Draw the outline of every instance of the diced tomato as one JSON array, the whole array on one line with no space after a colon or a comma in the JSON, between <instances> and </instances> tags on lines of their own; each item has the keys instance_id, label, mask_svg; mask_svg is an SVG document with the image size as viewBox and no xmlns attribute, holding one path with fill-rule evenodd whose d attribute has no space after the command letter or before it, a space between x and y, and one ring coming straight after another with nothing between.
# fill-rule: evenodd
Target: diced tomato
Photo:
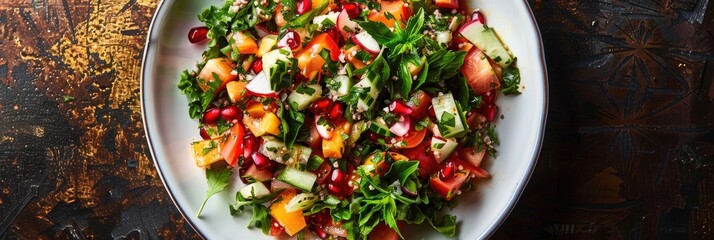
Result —
<instances>
[{"instance_id":1,"label":"diced tomato","mask_svg":"<svg viewBox=\"0 0 714 240\"><path fill-rule=\"evenodd\" d=\"M448 201L452 199L454 196L458 195L458 192L461 187L469 178L469 174L465 172L457 172L452 178L445 181L440 178L438 174L434 174L430 179L430 187L441 196Z\"/></svg>"},{"instance_id":2,"label":"diced tomato","mask_svg":"<svg viewBox=\"0 0 714 240\"><path fill-rule=\"evenodd\" d=\"M462 160L459 158L451 158L447 161L453 162L457 167L461 167L466 171L471 174L478 179L481 179L490 178L490 174L484 169L480 167L474 165L466 161Z\"/></svg>"},{"instance_id":3,"label":"diced tomato","mask_svg":"<svg viewBox=\"0 0 714 240\"><path fill-rule=\"evenodd\" d=\"M400 239L400 238L396 231L393 229L388 225L383 222L380 222L372 231L369 235L368 238L370 240L396 240ZM397 221L397 228L401 230L404 226L406 224L405 222L400 220L401 221Z\"/></svg>"},{"instance_id":4,"label":"diced tomato","mask_svg":"<svg viewBox=\"0 0 714 240\"><path fill-rule=\"evenodd\" d=\"M486 153L485 150L477 151L479 150L475 147L471 147L467 148L463 148L458 151L459 154L461 158L476 167L480 167L481 163L484 158Z\"/></svg>"},{"instance_id":5,"label":"diced tomato","mask_svg":"<svg viewBox=\"0 0 714 240\"><path fill-rule=\"evenodd\" d=\"M285 233L285 229L278 223L276 219L271 217L271 227L269 233L270 236L277 237Z\"/></svg>"},{"instance_id":6,"label":"diced tomato","mask_svg":"<svg viewBox=\"0 0 714 240\"><path fill-rule=\"evenodd\" d=\"M238 159L243 153L243 142L245 134L245 130L242 123L235 123L231 129L230 134L226 140L223 144L221 148L221 154L226 162L231 166L235 166Z\"/></svg>"},{"instance_id":7,"label":"diced tomato","mask_svg":"<svg viewBox=\"0 0 714 240\"><path fill-rule=\"evenodd\" d=\"M441 8L458 9L459 5L459 4L458 0L435 0L434 5Z\"/></svg>"},{"instance_id":8,"label":"diced tomato","mask_svg":"<svg viewBox=\"0 0 714 240\"><path fill-rule=\"evenodd\" d=\"M422 119L426 117L428 109L431 104L431 97L422 90L417 90L419 91L414 92L411 97L407 103L413 110L411 116L417 119Z\"/></svg>"},{"instance_id":9,"label":"diced tomato","mask_svg":"<svg viewBox=\"0 0 714 240\"><path fill-rule=\"evenodd\" d=\"M329 161L324 161L319 167L315 172L315 173L318 177L315 182L319 185L325 183L327 179L329 179L330 174L332 170L332 166L329 163Z\"/></svg>"},{"instance_id":10,"label":"diced tomato","mask_svg":"<svg viewBox=\"0 0 714 240\"><path fill-rule=\"evenodd\" d=\"M461 68L461 71L470 87L473 88L476 94L482 94L491 90L500 88L500 82L493 68L488 60L488 58L482 51L477 48L471 48L465 58L464 63Z\"/></svg>"},{"instance_id":11,"label":"diced tomato","mask_svg":"<svg viewBox=\"0 0 714 240\"><path fill-rule=\"evenodd\" d=\"M430 150L430 141L424 141L417 146L413 148L401 150L403 154L410 159L420 161L419 166L418 173L421 178L425 178L432 174L437 167L439 163L435 160L434 156Z\"/></svg>"},{"instance_id":12,"label":"diced tomato","mask_svg":"<svg viewBox=\"0 0 714 240\"><path fill-rule=\"evenodd\" d=\"M410 131L405 135L401 137L395 137L396 145L395 143L394 148L399 149L404 149L413 148L423 142L427 130L426 127L422 128L419 132L414 129L414 124L412 124L411 127Z\"/></svg>"}]
</instances>

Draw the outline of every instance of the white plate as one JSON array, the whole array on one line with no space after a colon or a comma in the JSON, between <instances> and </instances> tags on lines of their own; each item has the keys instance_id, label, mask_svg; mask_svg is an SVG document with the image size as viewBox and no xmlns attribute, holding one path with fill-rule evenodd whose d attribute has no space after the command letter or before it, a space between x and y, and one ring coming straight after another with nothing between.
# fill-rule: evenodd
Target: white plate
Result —
<instances>
[{"instance_id":1,"label":"white plate","mask_svg":"<svg viewBox=\"0 0 714 240\"><path fill-rule=\"evenodd\" d=\"M197 14L209 5L223 4L221 0L168 0L159 4L150 29L144 56L141 84L142 109L146 134L156 167L172 199L194 229L207 239L268 239L260 231L246 229L250 216L230 217L228 206L233 200L235 186L209 200L200 219L195 216L207 188L203 170L196 167L190 155L189 143L199 138L196 121L188 117L187 100L176 88L181 70L194 68L206 46L202 44L193 45L188 42L186 36L190 28L203 25L196 18ZM517 201L530 176L538 157L545 124L547 104L547 80L541 41L537 26L527 3L523 0L470 0L478 4L473 6L483 10L490 26L495 28L499 35L517 57L525 92L517 97L501 97L498 103L505 118L499 121L497 129L501 141L497 158L485 163L485 167L494 177L479 184L478 190L459 198L460 205L451 212L458 216L458 239L480 239L489 237L507 216ZM435 232L417 233L419 231L408 231L407 239L440 239L445 237Z\"/></svg>"}]
</instances>

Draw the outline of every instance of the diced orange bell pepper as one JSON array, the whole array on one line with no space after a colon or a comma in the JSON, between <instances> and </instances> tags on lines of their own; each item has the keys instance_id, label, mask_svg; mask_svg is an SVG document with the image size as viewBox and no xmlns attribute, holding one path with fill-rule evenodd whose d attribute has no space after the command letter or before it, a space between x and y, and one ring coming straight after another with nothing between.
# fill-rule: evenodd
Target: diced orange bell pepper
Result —
<instances>
[{"instance_id":1,"label":"diced orange bell pepper","mask_svg":"<svg viewBox=\"0 0 714 240\"><path fill-rule=\"evenodd\" d=\"M345 59L351 63L356 69L360 69L363 68L369 64L372 60L365 62L361 60L356 57L355 56L357 52L364 51L362 48L357 45L355 45L350 48L345 50L344 55L345 53Z\"/></svg>"},{"instance_id":2,"label":"diced orange bell pepper","mask_svg":"<svg viewBox=\"0 0 714 240\"><path fill-rule=\"evenodd\" d=\"M304 215L303 215L302 211L298 211L288 212L285 207L289 202L293 198L296 196L296 190L292 189L286 189L276 198L281 200L280 201L274 202L270 205L270 215L277 220L280 225L282 225L288 235L293 236L299 232L307 226Z\"/></svg>"},{"instance_id":3,"label":"diced orange bell pepper","mask_svg":"<svg viewBox=\"0 0 714 240\"><path fill-rule=\"evenodd\" d=\"M241 54L255 54L258 49L258 45L254 39L246 35L241 32L233 32L230 36L230 40L232 48L236 50Z\"/></svg>"},{"instance_id":4,"label":"diced orange bell pepper","mask_svg":"<svg viewBox=\"0 0 714 240\"><path fill-rule=\"evenodd\" d=\"M261 118L265 115L266 111L263 104L259 102L251 102L247 104L246 109L246 110L251 117L256 118Z\"/></svg>"},{"instance_id":5,"label":"diced orange bell pepper","mask_svg":"<svg viewBox=\"0 0 714 240\"><path fill-rule=\"evenodd\" d=\"M342 158L342 154L344 150L344 140L342 136L342 134L337 133L330 139L323 139L322 142L322 149L324 157L329 158Z\"/></svg>"},{"instance_id":6,"label":"diced orange bell pepper","mask_svg":"<svg viewBox=\"0 0 714 240\"><path fill-rule=\"evenodd\" d=\"M371 13L368 17L369 20L377 22L382 22L388 27L394 27L395 22L397 21L401 23L404 15L405 15L404 10L404 1L401 0L397 1L381 1L381 10L375 13ZM394 17L394 19L389 19L385 16L385 12L391 13Z\"/></svg>"},{"instance_id":7,"label":"diced orange bell pepper","mask_svg":"<svg viewBox=\"0 0 714 240\"><path fill-rule=\"evenodd\" d=\"M277 115L271 112L267 112L263 117L261 120L260 126L261 130L265 132L276 136L280 134L280 130L279 127L281 124L281 122Z\"/></svg>"},{"instance_id":8,"label":"diced orange bell pepper","mask_svg":"<svg viewBox=\"0 0 714 240\"><path fill-rule=\"evenodd\" d=\"M261 127L261 118L254 118L249 115L250 114L245 114L242 120L243 124L247 127L254 136L259 137L265 134L265 132Z\"/></svg>"},{"instance_id":9,"label":"diced orange bell pepper","mask_svg":"<svg viewBox=\"0 0 714 240\"><path fill-rule=\"evenodd\" d=\"M206 167L210 165L223 159L220 153L219 148L222 144L220 137L215 139L211 139L199 141L191 143L192 150L194 159L198 167Z\"/></svg>"},{"instance_id":10,"label":"diced orange bell pepper","mask_svg":"<svg viewBox=\"0 0 714 240\"><path fill-rule=\"evenodd\" d=\"M246 86L248 82L244 81L231 81L226 84L226 90L231 101L231 102L235 103L241 100L242 96L245 94L246 90Z\"/></svg>"},{"instance_id":11,"label":"diced orange bell pepper","mask_svg":"<svg viewBox=\"0 0 714 240\"><path fill-rule=\"evenodd\" d=\"M215 81L213 74L215 73L218 77L218 78L222 83L222 85L237 78L237 75L232 75L231 73L234 67L234 63L230 60L226 58L215 58L207 61L203 68L201 70L198 75L199 80L198 83L200 88L205 92L210 88L206 83L210 82Z\"/></svg>"},{"instance_id":12,"label":"diced orange bell pepper","mask_svg":"<svg viewBox=\"0 0 714 240\"><path fill-rule=\"evenodd\" d=\"M341 51L339 47L327 33L322 33L315 37L295 56L298 61L298 67L303 75L312 80L317 74L322 72L322 67L326 62L326 60L320 56L320 52L325 49L330 52L330 59L335 62L339 60L340 53Z\"/></svg>"}]
</instances>

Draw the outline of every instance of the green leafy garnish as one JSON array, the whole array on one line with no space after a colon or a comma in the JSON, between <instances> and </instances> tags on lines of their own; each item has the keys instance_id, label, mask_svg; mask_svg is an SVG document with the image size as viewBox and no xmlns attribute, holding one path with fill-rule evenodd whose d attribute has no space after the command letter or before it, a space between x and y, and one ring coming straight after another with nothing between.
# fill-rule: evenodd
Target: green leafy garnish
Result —
<instances>
[{"instance_id":1,"label":"green leafy garnish","mask_svg":"<svg viewBox=\"0 0 714 240\"><path fill-rule=\"evenodd\" d=\"M224 190L227 185L228 185L230 177L232 173L231 169L227 168L215 168L213 169L206 169L206 176L208 184L208 188L203 202L198 210L197 217L199 217L203 209L209 198L218 193Z\"/></svg>"},{"instance_id":2,"label":"green leafy garnish","mask_svg":"<svg viewBox=\"0 0 714 240\"><path fill-rule=\"evenodd\" d=\"M519 94L521 93L519 89L521 79L520 77L520 73L518 68L514 66L510 66L510 67L503 70L503 83L501 91L505 94L508 95L515 94Z\"/></svg>"},{"instance_id":3,"label":"green leafy garnish","mask_svg":"<svg viewBox=\"0 0 714 240\"><path fill-rule=\"evenodd\" d=\"M256 198L253 193L251 193L252 197L249 199L244 198L240 192L241 191L236 192L236 203L229 206L230 214L234 216L244 210L245 206L251 206L253 214L252 215L251 221L248 226L249 227L253 226L262 230L264 234L267 234L270 229L270 225L271 223L268 208L263 204L273 200L285 189L280 189L266 196L260 198Z\"/></svg>"}]
</instances>

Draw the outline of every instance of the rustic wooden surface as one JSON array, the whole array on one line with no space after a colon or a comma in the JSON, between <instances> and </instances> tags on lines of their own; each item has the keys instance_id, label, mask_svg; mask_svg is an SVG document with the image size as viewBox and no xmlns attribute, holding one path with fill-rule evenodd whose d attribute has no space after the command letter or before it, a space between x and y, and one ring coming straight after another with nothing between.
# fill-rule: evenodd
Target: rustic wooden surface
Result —
<instances>
[{"instance_id":1,"label":"rustic wooden surface","mask_svg":"<svg viewBox=\"0 0 714 240\"><path fill-rule=\"evenodd\" d=\"M530 0L544 38L550 77L550 111L544 146L538 166L522 198L513 212L494 237L500 239L564 238L569 239L713 239L714 234L714 9L710 0ZM0 238L21 239L198 238L175 208L164 189L150 158L142 127L139 100L139 80L141 57L149 22L157 4L157 0L0 0Z\"/></svg>"}]
</instances>

